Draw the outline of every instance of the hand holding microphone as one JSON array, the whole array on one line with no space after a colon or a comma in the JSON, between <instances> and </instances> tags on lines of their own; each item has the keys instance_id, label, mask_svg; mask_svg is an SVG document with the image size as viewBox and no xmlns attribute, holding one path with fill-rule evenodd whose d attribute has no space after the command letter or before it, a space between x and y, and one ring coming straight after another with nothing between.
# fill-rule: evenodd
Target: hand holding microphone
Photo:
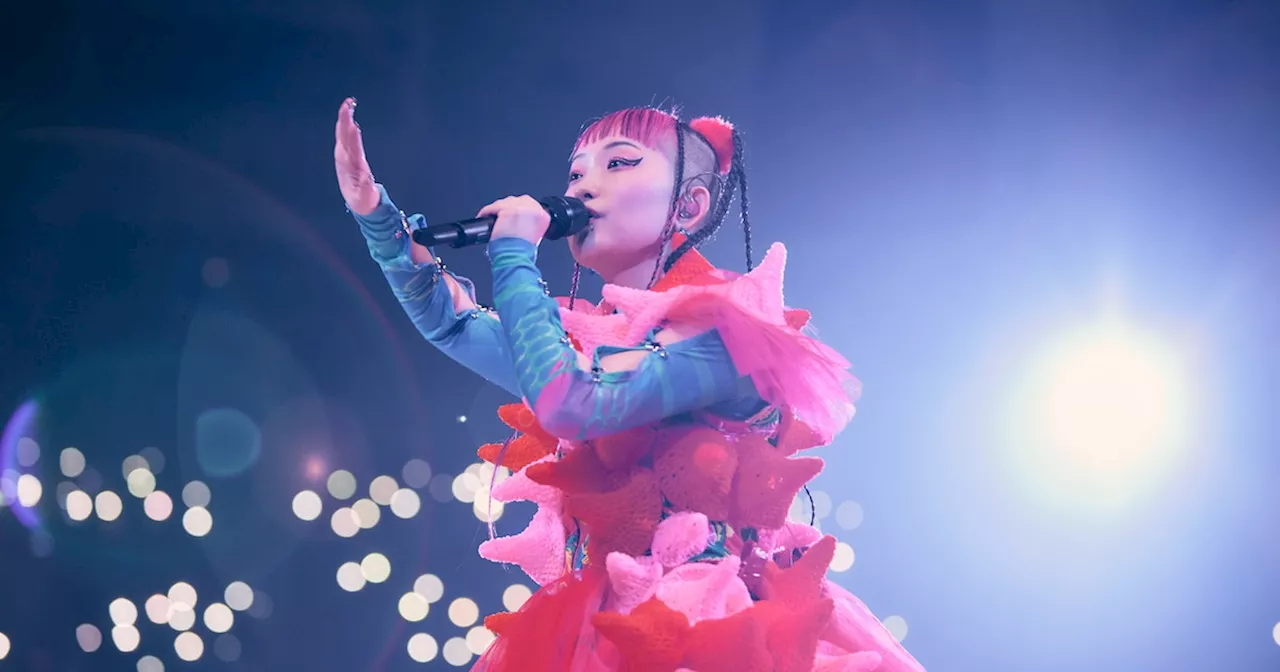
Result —
<instances>
[{"instance_id":1,"label":"hand holding microphone","mask_svg":"<svg viewBox=\"0 0 1280 672\"><path fill-rule=\"evenodd\" d=\"M537 245L544 237L553 240L575 235L587 227L590 219L590 212L581 200L570 197L549 197L538 199L526 195L501 199L481 209L473 219L421 228L413 232L413 241L428 247L445 244L455 248L486 243L492 238L518 237Z\"/></svg>"}]
</instances>

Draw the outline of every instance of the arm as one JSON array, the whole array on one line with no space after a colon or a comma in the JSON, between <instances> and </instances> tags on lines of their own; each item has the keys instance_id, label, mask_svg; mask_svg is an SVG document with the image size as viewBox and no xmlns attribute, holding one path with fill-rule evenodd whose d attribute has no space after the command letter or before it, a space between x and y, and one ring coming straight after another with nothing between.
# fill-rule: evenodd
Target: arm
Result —
<instances>
[{"instance_id":1,"label":"arm","mask_svg":"<svg viewBox=\"0 0 1280 672\"><path fill-rule=\"evenodd\" d=\"M627 369L608 372L590 370L590 363L573 349L560 322L558 304L541 289L541 274L535 264L536 246L515 236L491 240L488 248L494 275L495 303L513 353L517 385L543 428L555 436L578 441L612 434L723 401L756 394L751 381L738 373L719 335L714 330L700 332L634 359Z\"/></svg>"},{"instance_id":2,"label":"arm","mask_svg":"<svg viewBox=\"0 0 1280 672\"><path fill-rule=\"evenodd\" d=\"M473 286L470 281L445 271L427 248L412 242L408 231L426 225L421 215L406 216L395 206L382 186L378 185L380 200L377 206L365 216L352 212L365 238L372 258L379 264L393 292L414 325L427 340L448 356L489 381L518 396L520 392L516 381L506 335L495 316L475 303Z\"/></svg>"}]
</instances>

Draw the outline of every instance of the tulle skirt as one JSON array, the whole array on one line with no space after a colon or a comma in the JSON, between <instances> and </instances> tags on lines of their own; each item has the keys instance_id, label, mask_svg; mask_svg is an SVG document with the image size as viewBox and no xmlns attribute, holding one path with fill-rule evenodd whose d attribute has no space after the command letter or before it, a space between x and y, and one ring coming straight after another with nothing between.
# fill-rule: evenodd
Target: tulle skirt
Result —
<instances>
[{"instance_id":1,"label":"tulle skirt","mask_svg":"<svg viewBox=\"0 0 1280 672\"><path fill-rule=\"evenodd\" d=\"M651 672L923 672L923 668L889 633L861 601L841 587L812 572L806 573L818 582L807 581L803 571L775 570L768 598L742 600L747 586L726 586L724 581L692 581L670 585L637 606L621 604L606 567L594 564L542 587L515 613L496 614L485 621L498 638L471 670L478 672L544 671L549 672L601 672L623 670ZM715 563L693 563L683 566L706 577L716 573ZM720 561L731 563L735 575L739 559L733 556ZM712 565L703 571L692 564Z\"/></svg>"}]
</instances>

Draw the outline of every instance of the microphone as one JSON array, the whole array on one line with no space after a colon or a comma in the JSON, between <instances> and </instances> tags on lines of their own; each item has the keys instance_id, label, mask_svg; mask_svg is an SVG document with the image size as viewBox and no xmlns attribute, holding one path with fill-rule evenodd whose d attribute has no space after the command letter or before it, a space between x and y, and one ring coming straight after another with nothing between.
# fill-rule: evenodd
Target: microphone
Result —
<instances>
[{"instance_id":1,"label":"microphone","mask_svg":"<svg viewBox=\"0 0 1280 672\"><path fill-rule=\"evenodd\" d=\"M433 225L417 229L411 234L414 242L430 247L445 244L457 248L489 242L497 217L493 215L444 224ZM580 232L588 226L590 216L583 201L574 197L555 196L542 198L537 200L552 217L544 238L554 240L571 236Z\"/></svg>"}]
</instances>

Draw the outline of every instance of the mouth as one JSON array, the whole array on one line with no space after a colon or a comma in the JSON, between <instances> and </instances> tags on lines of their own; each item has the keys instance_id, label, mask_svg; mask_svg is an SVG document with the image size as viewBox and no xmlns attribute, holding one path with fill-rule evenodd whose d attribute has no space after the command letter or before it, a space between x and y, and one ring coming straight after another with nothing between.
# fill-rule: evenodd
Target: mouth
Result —
<instances>
[{"instance_id":1,"label":"mouth","mask_svg":"<svg viewBox=\"0 0 1280 672\"><path fill-rule=\"evenodd\" d=\"M597 220L604 216L590 208L586 208L589 216L588 225L574 236L575 241L580 247L584 242L593 229Z\"/></svg>"}]
</instances>

